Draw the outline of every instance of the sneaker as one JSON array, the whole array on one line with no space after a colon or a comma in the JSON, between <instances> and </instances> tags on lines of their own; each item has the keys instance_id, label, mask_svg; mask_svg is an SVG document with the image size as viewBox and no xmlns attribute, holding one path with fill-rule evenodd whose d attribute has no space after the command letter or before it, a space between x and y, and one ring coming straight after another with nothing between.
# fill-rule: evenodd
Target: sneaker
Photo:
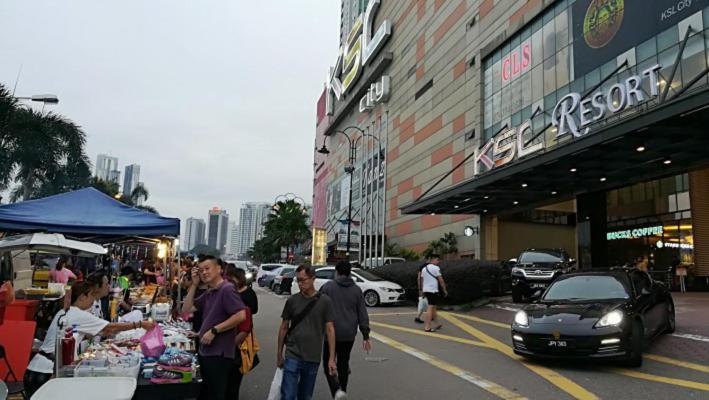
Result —
<instances>
[{"instance_id":1,"label":"sneaker","mask_svg":"<svg viewBox=\"0 0 709 400\"><path fill-rule=\"evenodd\" d=\"M416 317L414 321L417 323L421 324L425 322L424 321L418 317Z\"/></svg>"},{"instance_id":2,"label":"sneaker","mask_svg":"<svg viewBox=\"0 0 709 400\"><path fill-rule=\"evenodd\" d=\"M335 395L334 399L337 400L347 399L347 393L340 389L339 388L335 394Z\"/></svg>"},{"instance_id":3,"label":"sneaker","mask_svg":"<svg viewBox=\"0 0 709 400\"><path fill-rule=\"evenodd\" d=\"M156 368L153 373L153 377L150 380L151 382L156 384L175 383L180 383L182 380L182 374L176 372L170 371L165 370L161 368Z\"/></svg>"},{"instance_id":4,"label":"sneaker","mask_svg":"<svg viewBox=\"0 0 709 400\"><path fill-rule=\"evenodd\" d=\"M162 369L168 370L189 371L191 370L193 360L191 356L183 353L173 355L162 355L158 361L158 365L162 367Z\"/></svg>"}]
</instances>

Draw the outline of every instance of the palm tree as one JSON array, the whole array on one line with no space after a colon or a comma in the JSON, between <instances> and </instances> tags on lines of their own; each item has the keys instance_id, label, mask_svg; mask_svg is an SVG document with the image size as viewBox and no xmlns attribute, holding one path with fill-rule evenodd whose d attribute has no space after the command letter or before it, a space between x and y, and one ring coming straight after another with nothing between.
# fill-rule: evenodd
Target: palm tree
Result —
<instances>
[{"instance_id":1,"label":"palm tree","mask_svg":"<svg viewBox=\"0 0 709 400\"><path fill-rule=\"evenodd\" d=\"M13 174L14 163L11 160L11 150L14 143L13 136L8 128L9 122L11 116L17 108L17 101L5 87L0 84L0 189L6 189L10 182Z\"/></svg>"},{"instance_id":2,"label":"palm tree","mask_svg":"<svg viewBox=\"0 0 709 400\"><path fill-rule=\"evenodd\" d=\"M148 191L142 183L138 183L135 188L131 191L130 197L131 201L135 204L139 203L142 197L143 201L147 201L149 196L149 192Z\"/></svg>"},{"instance_id":3,"label":"palm tree","mask_svg":"<svg viewBox=\"0 0 709 400\"><path fill-rule=\"evenodd\" d=\"M86 135L78 125L59 115L52 113L44 113L27 108L16 108L7 115L4 149L7 153L5 167L9 169L12 178L19 186L14 189L10 198L26 200L42 195L53 194L77 188L85 185L90 172L89 161L84 149L86 141ZM4 177L0 175L0 184Z\"/></svg>"},{"instance_id":4,"label":"palm tree","mask_svg":"<svg viewBox=\"0 0 709 400\"><path fill-rule=\"evenodd\" d=\"M289 254L291 254L290 250L310 238L310 232L307 222L307 213L304 207L293 199L283 201L278 201L272 208L273 211L264 225L264 237L271 241L275 246L287 248Z\"/></svg>"}]
</instances>

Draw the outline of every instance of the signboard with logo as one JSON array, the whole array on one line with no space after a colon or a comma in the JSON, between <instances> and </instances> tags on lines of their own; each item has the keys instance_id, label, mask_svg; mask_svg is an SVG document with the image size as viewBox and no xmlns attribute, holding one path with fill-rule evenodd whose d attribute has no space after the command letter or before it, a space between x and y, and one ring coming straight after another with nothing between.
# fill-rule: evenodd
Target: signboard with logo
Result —
<instances>
[{"instance_id":1,"label":"signboard with logo","mask_svg":"<svg viewBox=\"0 0 709 400\"><path fill-rule=\"evenodd\" d=\"M334 115L334 102L342 100L350 92L357 82L365 66L371 63L382 48L391 35L392 26L389 20L384 20L375 30L373 25L375 17L382 0L370 0L365 11L355 19L351 29L339 51L335 67L330 69L326 86L326 109L327 115ZM389 81L387 77L380 84L376 84L360 102L359 107L364 111L368 111L378 102L386 101L389 94Z\"/></svg>"},{"instance_id":2,"label":"signboard with logo","mask_svg":"<svg viewBox=\"0 0 709 400\"><path fill-rule=\"evenodd\" d=\"M573 5L572 11L574 40L574 76L580 77L597 68L631 48L656 35L709 5L709 0L577 0Z\"/></svg>"}]
</instances>

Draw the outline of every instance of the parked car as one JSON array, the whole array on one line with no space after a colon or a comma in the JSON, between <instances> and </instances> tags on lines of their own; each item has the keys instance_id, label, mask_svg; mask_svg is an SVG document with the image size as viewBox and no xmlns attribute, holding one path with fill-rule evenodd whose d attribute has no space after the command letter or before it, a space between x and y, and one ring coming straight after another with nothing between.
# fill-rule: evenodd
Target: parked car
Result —
<instances>
[{"instance_id":1,"label":"parked car","mask_svg":"<svg viewBox=\"0 0 709 400\"><path fill-rule=\"evenodd\" d=\"M258 270L257 277L257 282L260 287L266 286L272 281L273 277L268 278L267 275L275 275L275 271L280 268L285 267L293 267L289 264L269 263L264 264L260 265ZM263 284L262 282L266 282L268 284Z\"/></svg>"},{"instance_id":2,"label":"parked car","mask_svg":"<svg viewBox=\"0 0 709 400\"><path fill-rule=\"evenodd\" d=\"M283 277L288 273L295 272L296 268L295 266L289 266L287 267L283 267L273 271L276 272L268 287L272 290L278 294L281 294L282 290L282 286L281 282ZM278 284L278 291L277 289Z\"/></svg>"},{"instance_id":3,"label":"parked car","mask_svg":"<svg viewBox=\"0 0 709 400\"><path fill-rule=\"evenodd\" d=\"M288 272L282 273L274 278L272 288L275 293L280 295L284 293L291 294L291 290L292 284L294 280L295 274L295 267L293 270Z\"/></svg>"},{"instance_id":4,"label":"parked car","mask_svg":"<svg viewBox=\"0 0 709 400\"><path fill-rule=\"evenodd\" d=\"M389 304L401 302L405 300L405 291L400 285L383 279L365 270L357 268L353 268L351 274L352 278L361 289L364 295L365 304L369 307L373 307L382 304ZM315 270L315 289L318 290L328 281L334 279L336 274L335 267L323 267ZM299 288L297 283L294 279L291 288L291 293L299 293Z\"/></svg>"},{"instance_id":5,"label":"parked car","mask_svg":"<svg viewBox=\"0 0 709 400\"><path fill-rule=\"evenodd\" d=\"M363 269L367 269L389 265L397 263L401 263L406 262L406 259L399 257L376 257L372 258L368 258L364 260L361 265Z\"/></svg>"},{"instance_id":6,"label":"parked car","mask_svg":"<svg viewBox=\"0 0 709 400\"><path fill-rule=\"evenodd\" d=\"M537 301L522 308L515 316L511 329L514 353L531 358L576 358L599 359L622 359L631 366L641 367L643 347L646 342L663 333L672 333L675 329L675 310L673 300L668 288L662 281L655 281L645 272L635 269L616 269L608 271L594 271L567 274L559 278L550 285Z\"/></svg>"},{"instance_id":7,"label":"parked car","mask_svg":"<svg viewBox=\"0 0 709 400\"><path fill-rule=\"evenodd\" d=\"M569 257L568 253L562 249L529 249L522 252L518 258L508 261L512 265L511 272L513 301L517 303L529 298L535 291L546 289L556 278L565 273L574 271L576 268L575 260Z\"/></svg>"}]
</instances>

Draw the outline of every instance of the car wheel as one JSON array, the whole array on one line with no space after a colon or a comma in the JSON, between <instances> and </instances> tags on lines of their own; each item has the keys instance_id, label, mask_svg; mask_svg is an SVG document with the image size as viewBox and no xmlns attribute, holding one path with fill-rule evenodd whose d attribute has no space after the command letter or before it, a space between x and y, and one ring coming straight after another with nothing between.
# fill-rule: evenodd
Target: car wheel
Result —
<instances>
[{"instance_id":1,"label":"car wheel","mask_svg":"<svg viewBox=\"0 0 709 400\"><path fill-rule=\"evenodd\" d=\"M675 309L673 301L670 299L667 306L668 308L667 313L668 311L668 316L667 327L664 333L669 334L674 333L675 331L676 326L675 313Z\"/></svg>"},{"instance_id":2,"label":"car wheel","mask_svg":"<svg viewBox=\"0 0 709 400\"><path fill-rule=\"evenodd\" d=\"M643 362L643 354L644 332L643 324L639 321L634 321L632 330L630 338L630 353L626 361L626 365L630 367L637 368L641 367Z\"/></svg>"},{"instance_id":3,"label":"car wheel","mask_svg":"<svg viewBox=\"0 0 709 400\"><path fill-rule=\"evenodd\" d=\"M514 303L521 303L523 300L523 296L519 289L512 288L512 298Z\"/></svg>"},{"instance_id":4,"label":"car wheel","mask_svg":"<svg viewBox=\"0 0 709 400\"><path fill-rule=\"evenodd\" d=\"M282 292L281 285L279 284L274 284L273 287L273 291L277 294L279 295L283 293Z\"/></svg>"},{"instance_id":5,"label":"car wheel","mask_svg":"<svg viewBox=\"0 0 709 400\"><path fill-rule=\"evenodd\" d=\"M380 304L380 300L379 296L376 291L373 290L369 290L364 293L364 298L366 306L370 307L374 307Z\"/></svg>"}]
</instances>

